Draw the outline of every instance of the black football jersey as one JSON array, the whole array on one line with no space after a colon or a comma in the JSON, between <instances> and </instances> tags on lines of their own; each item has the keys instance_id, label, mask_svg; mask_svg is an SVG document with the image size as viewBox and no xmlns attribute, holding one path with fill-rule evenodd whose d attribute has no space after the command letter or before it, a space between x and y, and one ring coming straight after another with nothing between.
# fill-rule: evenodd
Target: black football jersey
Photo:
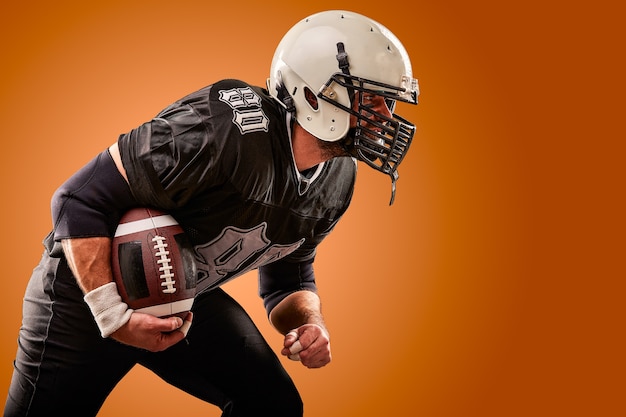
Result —
<instances>
[{"instance_id":1,"label":"black football jersey","mask_svg":"<svg viewBox=\"0 0 626 417\"><path fill-rule=\"evenodd\" d=\"M133 194L141 204L168 210L183 227L194 246L199 263L199 291L212 288L248 271L281 259L297 262L310 261L315 255L316 247L332 229L348 207L353 191L356 173L356 162L350 157L334 158L319 165L305 176L297 171L292 152L290 134L291 125L290 116L266 91L237 80L223 80L189 95L169 106L151 120L119 138L119 148Z\"/></svg>"}]
</instances>

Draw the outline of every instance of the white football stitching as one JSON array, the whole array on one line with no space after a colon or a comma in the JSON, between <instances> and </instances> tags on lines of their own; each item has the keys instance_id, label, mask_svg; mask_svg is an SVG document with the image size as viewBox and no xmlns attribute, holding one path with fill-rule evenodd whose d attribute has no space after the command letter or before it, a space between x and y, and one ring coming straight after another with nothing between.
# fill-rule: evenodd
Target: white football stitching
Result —
<instances>
[{"instance_id":1,"label":"white football stitching","mask_svg":"<svg viewBox=\"0 0 626 417\"><path fill-rule=\"evenodd\" d=\"M151 240L156 243L154 247L156 257L159 258L156 263L161 265L158 271L162 272L159 279L165 280L161 284L163 293L170 294L175 293L176 291L173 268L171 264L171 260L169 257L169 251L167 251L168 244L165 242L166 238L158 235Z\"/></svg>"}]
</instances>

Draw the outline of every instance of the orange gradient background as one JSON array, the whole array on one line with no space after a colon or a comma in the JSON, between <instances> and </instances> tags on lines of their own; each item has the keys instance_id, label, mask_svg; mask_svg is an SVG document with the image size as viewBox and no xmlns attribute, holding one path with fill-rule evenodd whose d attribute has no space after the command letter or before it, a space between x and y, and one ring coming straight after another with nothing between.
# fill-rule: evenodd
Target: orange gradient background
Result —
<instances>
[{"instance_id":1,"label":"orange gradient background","mask_svg":"<svg viewBox=\"0 0 626 417\"><path fill-rule=\"evenodd\" d=\"M66 178L123 133L150 118L173 100L219 79L233 76L263 86L275 46L288 28L304 16L325 9L349 9L368 15L389 27L406 45L422 90L418 107L399 105L398 113L417 123L417 136L401 170L396 203L388 208L389 179L362 166L353 205L335 231L320 247L316 271L332 340L333 362L321 370L307 370L297 363L283 361L305 398L305 416L343 417L392 416L626 416L624 345L624 128L619 124L624 112L624 12L610 2L460 0L377 2L314 1L175 2L121 0L32 2L0 6L2 64L0 82L2 214L1 257L3 271L0 334L0 402L8 387L21 317L21 301L27 280L42 251L41 241L50 228L49 201L53 192ZM166 384L138 366L112 391L99 416L218 416L220 411ZM248 274L224 287L244 305L278 353L282 338L268 325L256 287L256 274Z\"/></svg>"}]
</instances>

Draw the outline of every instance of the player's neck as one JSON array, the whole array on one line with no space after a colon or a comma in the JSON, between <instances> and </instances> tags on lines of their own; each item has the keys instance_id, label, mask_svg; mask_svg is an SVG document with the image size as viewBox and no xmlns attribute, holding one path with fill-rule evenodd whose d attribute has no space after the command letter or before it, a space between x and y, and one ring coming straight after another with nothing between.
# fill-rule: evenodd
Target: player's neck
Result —
<instances>
[{"instance_id":1,"label":"player's neck","mask_svg":"<svg viewBox=\"0 0 626 417\"><path fill-rule=\"evenodd\" d=\"M292 148L297 169L301 172L311 168L334 157L347 155L339 143L328 142L324 142L309 133L296 122L294 125L292 135Z\"/></svg>"},{"instance_id":2,"label":"player's neck","mask_svg":"<svg viewBox=\"0 0 626 417\"><path fill-rule=\"evenodd\" d=\"M297 169L301 172L315 166L329 158L325 157L318 143L319 140L301 127L298 123L294 123L294 126L292 136L292 148Z\"/></svg>"}]
</instances>

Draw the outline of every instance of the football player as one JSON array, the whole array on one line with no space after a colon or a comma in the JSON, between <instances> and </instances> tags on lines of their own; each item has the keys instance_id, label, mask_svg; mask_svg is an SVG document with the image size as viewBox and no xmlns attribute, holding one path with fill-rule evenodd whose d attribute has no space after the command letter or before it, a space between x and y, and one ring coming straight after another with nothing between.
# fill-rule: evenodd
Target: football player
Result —
<instances>
[{"instance_id":1,"label":"football player","mask_svg":"<svg viewBox=\"0 0 626 417\"><path fill-rule=\"evenodd\" d=\"M330 338L321 313L313 266L317 245L331 232L351 202L358 160L391 177L393 202L398 167L408 151L416 127L393 112L397 102L416 104L419 91L406 50L389 30L365 16L345 11L326 11L305 18L290 29L276 48L266 89L231 79L216 82L171 104L150 121L125 134L66 181L52 197L54 228L46 239L44 254L27 287L15 367L4 416L75 415L94 417L112 389L136 363L143 365L171 384L223 410L223 416L302 416L302 399L277 357L241 306L219 288L225 282L257 268L260 293L272 325L286 337L280 353L315 369L331 362ZM194 246L198 272L198 292L186 324L179 317L159 318L135 312L122 301L111 275L111 238L122 214L132 207L152 207L169 212L180 224Z\"/></svg>"}]
</instances>

